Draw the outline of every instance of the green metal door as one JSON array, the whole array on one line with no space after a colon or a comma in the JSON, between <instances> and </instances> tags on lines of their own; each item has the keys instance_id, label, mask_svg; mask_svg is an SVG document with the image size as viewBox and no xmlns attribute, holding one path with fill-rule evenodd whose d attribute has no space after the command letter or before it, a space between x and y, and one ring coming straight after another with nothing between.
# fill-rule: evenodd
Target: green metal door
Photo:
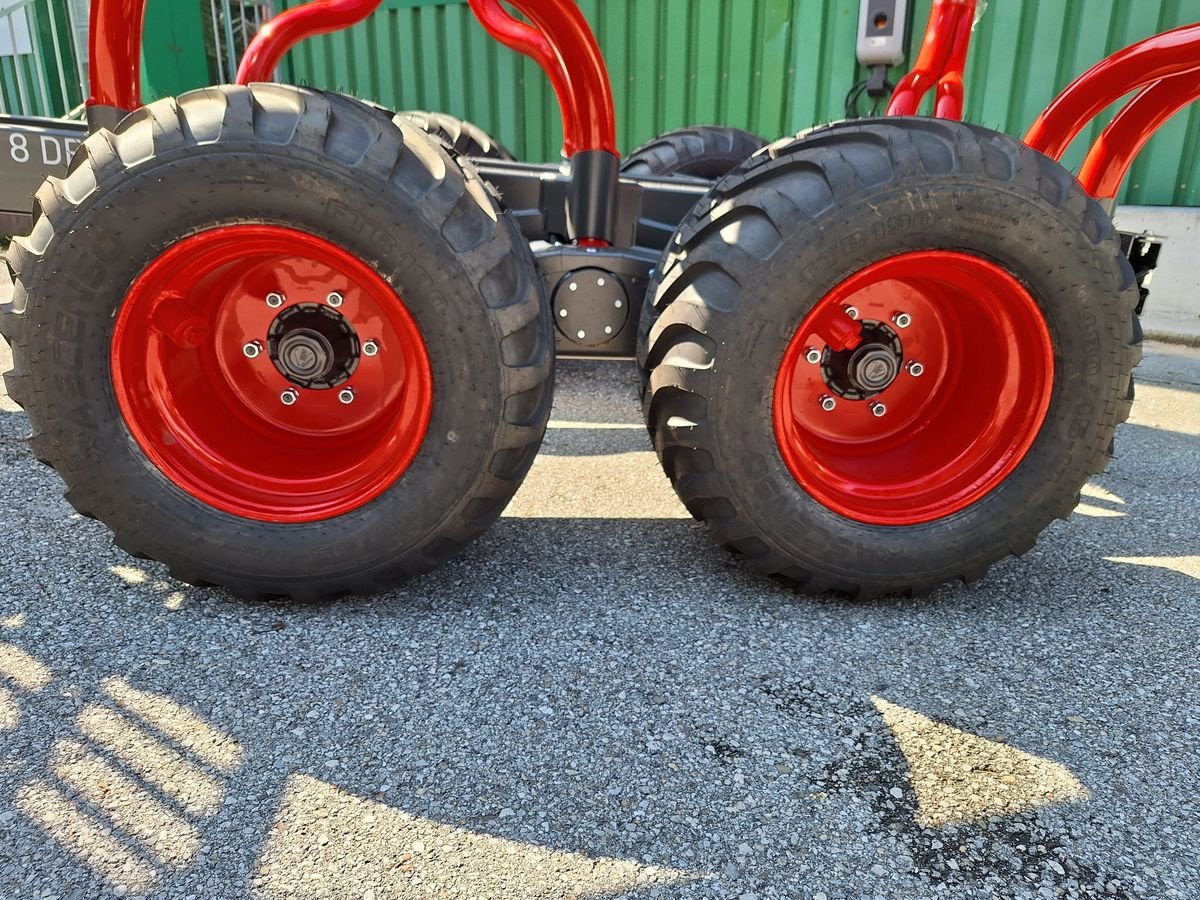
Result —
<instances>
[{"instance_id":1,"label":"green metal door","mask_svg":"<svg viewBox=\"0 0 1200 900\"><path fill-rule=\"evenodd\" d=\"M208 0L153 0L146 5L143 35L142 68L142 91L144 100L173 95L212 83L206 51L203 13L208 11Z\"/></svg>"}]
</instances>

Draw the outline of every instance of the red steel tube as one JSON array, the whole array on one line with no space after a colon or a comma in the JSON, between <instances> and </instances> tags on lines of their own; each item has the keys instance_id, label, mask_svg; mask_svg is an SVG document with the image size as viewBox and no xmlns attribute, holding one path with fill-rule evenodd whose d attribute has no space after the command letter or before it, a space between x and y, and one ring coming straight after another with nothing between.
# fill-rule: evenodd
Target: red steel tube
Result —
<instances>
[{"instance_id":1,"label":"red steel tube","mask_svg":"<svg viewBox=\"0 0 1200 900\"><path fill-rule=\"evenodd\" d=\"M1096 115L1126 94L1159 80L1200 69L1200 24L1193 24L1150 37L1117 52L1093 66L1077 78L1055 98L1026 133L1024 140L1029 146L1055 159L1060 159L1071 142ZM1134 115L1146 116L1145 110ZM1143 100L1142 109L1149 110Z\"/></svg>"},{"instance_id":2,"label":"red steel tube","mask_svg":"<svg viewBox=\"0 0 1200 900\"><path fill-rule=\"evenodd\" d=\"M942 118L961 119L963 100L963 77L978 0L934 0L921 49L913 69L901 79L894 90L887 109L887 115L915 115L925 94L936 86L935 116Z\"/></svg>"},{"instance_id":3,"label":"red steel tube","mask_svg":"<svg viewBox=\"0 0 1200 900\"><path fill-rule=\"evenodd\" d=\"M604 60L592 31L574 0L508 0L531 24L523 23L510 15L500 0L468 0L476 17L492 37L509 47L533 58L548 75L560 104L564 128L564 154L569 157L580 151L602 150L617 155L615 132L615 114L611 86Z\"/></svg>"},{"instance_id":4,"label":"red steel tube","mask_svg":"<svg viewBox=\"0 0 1200 900\"><path fill-rule=\"evenodd\" d=\"M514 18L499 0L469 0L472 10L486 30L500 42L534 59L547 72L558 98L564 119L564 152L569 156L581 150L604 150L616 154L615 121L611 89L604 61L592 32L574 0L512 0L512 5L530 20L531 25ZM369 16L380 4L381 0L317 0L287 11L269 21L250 44L240 64L236 79L239 84L269 80L284 54L297 43L312 36L348 27Z\"/></svg>"},{"instance_id":5,"label":"red steel tube","mask_svg":"<svg viewBox=\"0 0 1200 900\"><path fill-rule=\"evenodd\" d=\"M140 51L145 0L92 0L89 19L89 75L91 92L87 102L87 106L105 106L132 112L141 105L140 84Z\"/></svg>"},{"instance_id":6,"label":"red steel tube","mask_svg":"<svg viewBox=\"0 0 1200 900\"><path fill-rule=\"evenodd\" d=\"M1120 110L1090 149L1080 170L1079 181L1090 194L1100 200L1113 200L1137 154L1158 129L1178 111L1200 98L1200 69L1158 80L1142 90Z\"/></svg>"},{"instance_id":7,"label":"red steel tube","mask_svg":"<svg viewBox=\"0 0 1200 900\"><path fill-rule=\"evenodd\" d=\"M975 1L971 0L956 21L949 54L937 83L934 111L935 117L959 121L963 118L964 96L964 73L973 29L975 22Z\"/></svg>"},{"instance_id":8,"label":"red steel tube","mask_svg":"<svg viewBox=\"0 0 1200 900\"><path fill-rule=\"evenodd\" d=\"M286 52L298 43L310 37L346 28L365 19L381 5L382 0L314 0L301 6L282 12L265 23L248 47L240 63L235 82L241 84L273 80L273 74Z\"/></svg>"}]
</instances>

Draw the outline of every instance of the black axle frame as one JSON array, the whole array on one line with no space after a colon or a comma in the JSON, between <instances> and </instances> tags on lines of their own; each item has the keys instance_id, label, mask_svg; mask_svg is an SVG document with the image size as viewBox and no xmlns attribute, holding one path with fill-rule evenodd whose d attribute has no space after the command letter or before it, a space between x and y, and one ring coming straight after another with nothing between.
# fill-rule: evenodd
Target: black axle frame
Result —
<instances>
[{"instance_id":1,"label":"black axle frame","mask_svg":"<svg viewBox=\"0 0 1200 900\"><path fill-rule=\"evenodd\" d=\"M604 151L585 151L556 166L477 158L470 160L484 179L495 188L530 243L555 316L558 355L577 357L627 358L635 356L638 317L654 269L681 221L713 185L705 180L677 176L666 178L621 176L619 158ZM65 174L71 156L90 131L87 123L41 118L0 116L0 235L28 233L32 227L33 195L47 176ZM1157 263L1160 244L1141 235L1122 234L1122 246L1142 280Z\"/></svg>"},{"instance_id":2,"label":"black axle frame","mask_svg":"<svg viewBox=\"0 0 1200 900\"><path fill-rule=\"evenodd\" d=\"M712 185L707 181L687 178L636 178L620 176L617 157L602 151L581 153L560 166L478 159L472 160L482 177L495 187L531 245L555 316L557 349L560 356L628 358L635 355L638 317L653 270L681 221ZM570 278L573 272L586 273L588 277Z\"/></svg>"}]
</instances>

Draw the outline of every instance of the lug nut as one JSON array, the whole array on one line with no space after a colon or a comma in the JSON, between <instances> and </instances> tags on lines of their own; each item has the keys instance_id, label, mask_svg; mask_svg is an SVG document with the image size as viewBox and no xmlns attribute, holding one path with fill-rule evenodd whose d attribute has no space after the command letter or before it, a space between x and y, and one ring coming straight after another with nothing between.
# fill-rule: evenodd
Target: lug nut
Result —
<instances>
[{"instance_id":1,"label":"lug nut","mask_svg":"<svg viewBox=\"0 0 1200 900\"><path fill-rule=\"evenodd\" d=\"M911 315L903 312L894 314L893 321L896 326L901 329L909 327L912 321Z\"/></svg>"},{"instance_id":2,"label":"lug nut","mask_svg":"<svg viewBox=\"0 0 1200 900\"><path fill-rule=\"evenodd\" d=\"M284 304L284 298L282 294L278 292L271 292L266 295L266 304L271 308L278 308Z\"/></svg>"},{"instance_id":3,"label":"lug nut","mask_svg":"<svg viewBox=\"0 0 1200 900\"><path fill-rule=\"evenodd\" d=\"M379 347L376 341L372 340L368 340L363 344L362 349L363 355L370 357L377 355L379 351Z\"/></svg>"},{"instance_id":4,"label":"lug nut","mask_svg":"<svg viewBox=\"0 0 1200 900\"><path fill-rule=\"evenodd\" d=\"M285 389L280 396L280 400L284 405L289 406L293 405L299 400L299 393L293 389Z\"/></svg>"},{"instance_id":5,"label":"lug nut","mask_svg":"<svg viewBox=\"0 0 1200 900\"><path fill-rule=\"evenodd\" d=\"M602 276L597 279L597 286L603 287L606 283L606 281Z\"/></svg>"},{"instance_id":6,"label":"lug nut","mask_svg":"<svg viewBox=\"0 0 1200 900\"><path fill-rule=\"evenodd\" d=\"M581 340L586 339L586 331L582 330L577 331L577 338Z\"/></svg>"},{"instance_id":7,"label":"lug nut","mask_svg":"<svg viewBox=\"0 0 1200 900\"><path fill-rule=\"evenodd\" d=\"M805 357L807 362L811 364L817 364L821 361L822 357L821 351L815 348L808 348Z\"/></svg>"},{"instance_id":8,"label":"lug nut","mask_svg":"<svg viewBox=\"0 0 1200 900\"><path fill-rule=\"evenodd\" d=\"M832 411L836 406L836 401L831 395L822 395L819 401L821 409L827 412Z\"/></svg>"},{"instance_id":9,"label":"lug nut","mask_svg":"<svg viewBox=\"0 0 1200 900\"><path fill-rule=\"evenodd\" d=\"M558 315L562 318L566 318L568 315L568 310L565 308L561 308Z\"/></svg>"},{"instance_id":10,"label":"lug nut","mask_svg":"<svg viewBox=\"0 0 1200 900\"><path fill-rule=\"evenodd\" d=\"M886 406L881 402L876 402L870 405L870 410L873 416L878 417L883 417L886 413Z\"/></svg>"},{"instance_id":11,"label":"lug nut","mask_svg":"<svg viewBox=\"0 0 1200 900\"><path fill-rule=\"evenodd\" d=\"M246 357L250 359L253 359L260 355L262 348L261 344L257 341L253 341L246 343L243 347L243 352Z\"/></svg>"},{"instance_id":12,"label":"lug nut","mask_svg":"<svg viewBox=\"0 0 1200 900\"><path fill-rule=\"evenodd\" d=\"M578 286L576 282L571 282L568 286L569 290L573 292L578 291Z\"/></svg>"},{"instance_id":13,"label":"lug nut","mask_svg":"<svg viewBox=\"0 0 1200 900\"><path fill-rule=\"evenodd\" d=\"M339 390L338 398L341 403L347 405L353 403L355 399L355 394L352 388L348 387Z\"/></svg>"},{"instance_id":14,"label":"lug nut","mask_svg":"<svg viewBox=\"0 0 1200 900\"><path fill-rule=\"evenodd\" d=\"M849 318L857 320L859 317L859 311L856 307L852 306L848 306L844 308L845 313Z\"/></svg>"},{"instance_id":15,"label":"lug nut","mask_svg":"<svg viewBox=\"0 0 1200 900\"><path fill-rule=\"evenodd\" d=\"M329 293L326 299L329 306L336 308L341 306L344 298L339 292L334 291Z\"/></svg>"},{"instance_id":16,"label":"lug nut","mask_svg":"<svg viewBox=\"0 0 1200 900\"><path fill-rule=\"evenodd\" d=\"M915 361L910 361L907 366L907 370L910 375L914 377L920 377L924 371L923 365L919 362Z\"/></svg>"}]
</instances>

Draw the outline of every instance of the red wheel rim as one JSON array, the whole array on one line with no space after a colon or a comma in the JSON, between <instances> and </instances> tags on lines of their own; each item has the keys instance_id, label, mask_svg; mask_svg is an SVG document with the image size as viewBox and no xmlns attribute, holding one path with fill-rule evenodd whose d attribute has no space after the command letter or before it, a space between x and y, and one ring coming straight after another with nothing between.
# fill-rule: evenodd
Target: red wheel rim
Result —
<instances>
[{"instance_id":1,"label":"red wheel rim","mask_svg":"<svg viewBox=\"0 0 1200 900\"><path fill-rule=\"evenodd\" d=\"M126 424L141 449L171 482L203 503L240 517L271 522L309 522L346 514L380 495L407 470L423 441L432 409L432 373L420 331L401 299L383 279L357 257L316 236L276 225L238 225L209 229L173 244L144 270L129 289L115 323L111 349L111 369L117 403ZM297 383L287 360L330 365L327 383ZM294 391L292 405L284 404L284 391ZM293 338L318 349L296 348Z\"/></svg>"},{"instance_id":2,"label":"red wheel rim","mask_svg":"<svg viewBox=\"0 0 1200 900\"><path fill-rule=\"evenodd\" d=\"M932 521L965 509L1001 484L1024 458L1042 426L1050 401L1053 377L1053 348L1045 319L1030 293L1006 270L988 260L962 252L926 251L898 255L867 266L841 283L808 313L785 350L774 393L774 427L781 454L792 475L809 494L837 514L865 523L900 526ZM875 355L894 354L894 374L883 389L867 391L847 374L868 350ZM871 372L883 373L884 359Z\"/></svg>"}]
</instances>

